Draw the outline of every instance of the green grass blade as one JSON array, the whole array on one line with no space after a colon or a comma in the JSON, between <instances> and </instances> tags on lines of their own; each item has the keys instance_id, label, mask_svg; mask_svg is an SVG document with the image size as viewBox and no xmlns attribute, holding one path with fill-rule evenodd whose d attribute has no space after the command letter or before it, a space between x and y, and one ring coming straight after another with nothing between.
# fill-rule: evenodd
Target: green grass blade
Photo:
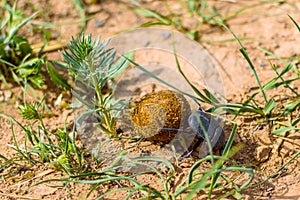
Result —
<instances>
[{"instance_id":1,"label":"green grass blade","mask_svg":"<svg viewBox=\"0 0 300 200\"><path fill-rule=\"evenodd\" d=\"M253 170L249 168L237 167L228 167L223 171L239 171L244 172L249 174L250 176L246 182L240 187L240 189L244 189L247 188L254 178L254 174Z\"/></svg>"},{"instance_id":2,"label":"green grass blade","mask_svg":"<svg viewBox=\"0 0 300 200\"><path fill-rule=\"evenodd\" d=\"M160 21L151 21L149 22L148 22L141 24L141 27L148 27L158 25L164 25L166 24Z\"/></svg>"},{"instance_id":3,"label":"green grass blade","mask_svg":"<svg viewBox=\"0 0 300 200\"><path fill-rule=\"evenodd\" d=\"M224 157L228 157L229 152L233 143L234 139L237 129L237 127L238 127L236 123L234 123L234 125L232 129L229 137L224 149L222 154Z\"/></svg>"},{"instance_id":4,"label":"green grass blade","mask_svg":"<svg viewBox=\"0 0 300 200\"><path fill-rule=\"evenodd\" d=\"M249 105L251 101L253 101L255 97L259 92L256 92L252 94L247 100L242 103L243 106L248 106Z\"/></svg>"},{"instance_id":5,"label":"green grass blade","mask_svg":"<svg viewBox=\"0 0 300 200\"><path fill-rule=\"evenodd\" d=\"M15 68L18 67L9 62L0 58L0 62L1 62L11 67Z\"/></svg>"},{"instance_id":6,"label":"green grass blade","mask_svg":"<svg viewBox=\"0 0 300 200\"><path fill-rule=\"evenodd\" d=\"M165 16L164 16L157 12L153 10L146 8L145 8L141 10L135 10L135 13L142 16L146 17L153 18L157 19L159 23L161 23L163 25L170 25L172 24L172 20Z\"/></svg>"},{"instance_id":7,"label":"green grass blade","mask_svg":"<svg viewBox=\"0 0 300 200\"><path fill-rule=\"evenodd\" d=\"M266 54L272 56L278 60L280 60L282 63L287 64L281 72L279 74L278 72L275 66L276 65L272 65L273 70L275 71L278 76L274 78L267 83L266 84L263 89L266 90L268 90L279 87L281 85L286 85L284 86L288 88L297 96L299 96L299 94L291 87L289 83L294 81L299 79L297 78L285 81L282 77L285 74L292 69L296 70L292 63L290 63L286 61L280 57L269 51L265 49L261 48L258 49L262 51ZM276 83L277 79L281 79L281 81L280 83Z\"/></svg>"},{"instance_id":8,"label":"green grass blade","mask_svg":"<svg viewBox=\"0 0 300 200\"><path fill-rule=\"evenodd\" d=\"M18 31L31 20L39 13L37 12L35 12L35 13L25 19L20 23L16 26L11 27L9 31L8 36L5 38L4 43L4 44L8 44L16 34L17 32Z\"/></svg>"},{"instance_id":9,"label":"green grass blade","mask_svg":"<svg viewBox=\"0 0 300 200\"><path fill-rule=\"evenodd\" d=\"M209 99L211 98L208 98L212 96L207 97L198 90L191 82L186 76L183 71L180 65L177 55L176 50L174 45L174 54L177 68L180 73L183 77L193 90L199 97L199 100L203 102L210 103L208 104L213 104L213 100Z\"/></svg>"},{"instance_id":10,"label":"green grass blade","mask_svg":"<svg viewBox=\"0 0 300 200\"><path fill-rule=\"evenodd\" d=\"M295 78L287 80L284 80L280 82L276 82L278 78L277 77L273 79L266 84L263 88L265 90L271 90L277 88L282 85L283 85L288 88L289 86L290 88L290 83L291 83L300 79L300 77ZM297 96L299 95L295 90L294 92Z\"/></svg>"},{"instance_id":11,"label":"green grass blade","mask_svg":"<svg viewBox=\"0 0 300 200\"><path fill-rule=\"evenodd\" d=\"M238 37L237 37L229 27L224 24L223 23L223 27L232 34L239 44L241 48L240 47L240 51L244 57L247 61L255 77L257 83L260 89L260 91L264 99L265 103L269 102L268 101L265 93L263 89L257 73L253 64L249 57L247 52L245 48L242 44Z\"/></svg>"},{"instance_id":12,"label":"green grass blade","mask_svg":"<svg viewBox=\"0 0 300 200\"><path fill-rule=\"evenodd\" d=\"M216 105L216 109L220 109L225 110L230 113L238 115L241 115L241 113L255 113L253 114L264 116L264 111L259 108L249 105L233 104L228 103L226 104L222 104Z\"/></svg>"},{"instance_id":13,"label":"green grass blade","mask_svg":"<svg viewBox=\"0 0 300 200\"><path fill-rule=\"evenodd\" d=\"M278 74L278 77L281 77L293 68L293 65L290 63L288 63L281 72L282 73Z\"/></svg>"},{"instance_id":14,"label":"green grass blade","mask_svg":"<svg viewBox=\"0 0 300 200\"><path fill-rule=\"evenodd\" d=\"M220 102L209 90L205 89L203 89L203 90L205 94L207 98L208 96L208 98L211 102L213 104L220 104Z\"/></svg>"},{"instance_id":15,"label":"green grass blade","mask_svg":"<svg viewBox=\"0 0 300 200\"><path fill-rule=\"evenodd\" d=\"M274 108L275 108L276 104L276 102L274 98L271 98L268 102L263 110L264 111L264 115L269 115Z\"/></svg>"},{"instance_id":16,"label":"green grass blade","mask_svg":"<svg viewBox=\"0 0 300 200\"><path fill-rule=\"evenodd\" d=\"M289 17L295 25L297 28L300 33L300 27L296 21L289 15L288 14Z\"/></svg>"},{"instance_id":17,"label":"green grass blade","mask_svg":"<svg viewBox=\"0 0 300 200\"><path fill-rule=\"evenodd\" d=\"M292 126L295 126L300 122L300 118L297 119L292 122ZM300 104L300 100L299 98L299 102Z\"/></svg>"},{"instance_id":18,"label":"green grass blade","mask_svg":"<svg viewBox=\"0 0 300 200\"><path fill-rule=\"evenodd\" d=\"M155 79L167 86L185 95L191 97L189 98L195 99L199 101L200 101L202 100L198 98L177 88L160 78L149 71L145 68L134 61L128 58L127 58L129 61L131 63L136 67L145 73L150 77Z\"/></svg>"},{"instance_id":19,"label":"green grass blade","mask_svg":"<svg viewBox=\"0 0 300 200\"><path fill-rule=\"evenodd\" d=\"M273 134L278 135L282 135L282 134L292 130L299 131L300 131L300 128L297 128L293 126L288 126L290 127L280 128L272 131Z\"/></svg>"},{"instance_id":20,"label":"green grass blade","mask_svg":"<svg viewBox=\"0 0 300 200\"><path fill-rule=\"evenodd\" d=\"M283 63L287 64L289 63L282 58L277 55L276 55L273 53L263 48L259 47L258 48L259 50L263 52L267 55L272 56L278 60L279 60Z\"/></svg>"},{"instance_id":21,"label":"green grass blade","mask_svg":"<svg viewBox=\"0 0 300 200\"><path fill-rule=\"evenodd\" d=\"M72 0L73 3L79 14L81 22L81 31L79 32L83 32L85 30L86 26L87 19L86 17L86 13L85 11L83 2L80 0Z\"/></svg>"}]
</instances>

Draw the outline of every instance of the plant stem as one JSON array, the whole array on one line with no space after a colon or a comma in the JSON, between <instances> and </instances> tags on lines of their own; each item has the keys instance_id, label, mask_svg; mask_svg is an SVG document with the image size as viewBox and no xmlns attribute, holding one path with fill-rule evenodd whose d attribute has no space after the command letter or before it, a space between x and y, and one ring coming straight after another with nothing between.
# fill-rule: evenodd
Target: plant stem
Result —
<instances>
[{"instance_id":1,"label":"plant stem","mask_svg":"<svg viewBox=\"0 0 300 200\"><path fill-rule=\"evenodd\" d=\"M102 125L100 125L101 130L107 134L111 136L115 137L116 135L115 131L112 126L109 119L111 119L110 113L109 112L105 107L102 94L101 87L100 87L98 82L95 76L92 76L92 78L96 93L98 101L98 105L96 105L99 109L100 107L100 112L103 114L104 118L104 123L106 127L105 127Z\"/></svg>"}]
</instances>

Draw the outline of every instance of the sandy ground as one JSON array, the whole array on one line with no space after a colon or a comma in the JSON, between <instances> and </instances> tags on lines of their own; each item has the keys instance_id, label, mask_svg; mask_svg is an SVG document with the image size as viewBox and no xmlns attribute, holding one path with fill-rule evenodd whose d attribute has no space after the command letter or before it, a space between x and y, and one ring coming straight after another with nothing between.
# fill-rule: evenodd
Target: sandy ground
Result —
<instances>
[{"instance_id":1,"label":"sandy ground","mask_svg":"<svg viewBox=\"0 0 300 200\"><path fill-rule=\"evenodd\" d=\"M261 82L265 83L275 76L270 63L278 64L278 69L282 69L285 65L267 56L258 48L263 48L283 58L298 57L293 63L299 64L300 49L297 47L300 42L300 34L288 16L292 16L296 21L300 22L300 4L297 0L268 2L259 0L251 1L243 0L239 1L207 1L223 16L228 16L243 8L250 7L226 21L233 32L240 38L246 38L242 41L256 67ZM284 140L277 151L272 151L280 141L277 137L271 136L269 127L265 124L258 123L256 118L239 118L237 121L239 126L235 140L235 144L240 143L244 144L243 148L234 156L235 160L244 164L255 165L254 170L256 174L253 183L257 183L273 173L293 156L299 150L300 142L300 132L291 132L286 135L291 140ZM221 77L221 84L224 89L224 95L229 102L241 102L251 95L253 91L258 91L257 85L251 70L239 51L239 44L235 41L225 41L233 38L228 31L216 26L203 25L198 29L202 40L201 44L209 53ZM36 186L25 192L23 190L36 181L51 178L59 178L66 175L61 172L57 172L47 165L34 166L30 169L16 170L11 178L4 178L0 180L1 187L0 192L0 199L83 199L90 186L84 185L70 185L71 193L67 192L65 188L56 188L43 185ZM130 3L123 1L98 1L100 2L86 6L87 11L95 15L88 21L85 33L100 36L104 39L110 38L121 32L141 25L149 20L134 13L129 7ZM50 29L52 33L52 40L64 43L69 40L80 31L80 22L78 14L71 1L63 0L54 0L47 2L35 2L19 1L20 7L25 9L29 13L36 9L43 9L43 13L39 14L37 21L45 21L61 24ZM247 189L243 193L245 199L300 199L300 174L299 157L286 166L284 172L259 187ZM60 91L56 91L52 86L46 86L38 93L47 95L47 103L55 115L50 118L45 118L45 122L50 131L62 127L67 115L72 111L56 107L53 103ZM0 111L10 115L24 123L17 111L17 106L22 103L21 99L22 91L20 87L13 86L11 94L5 90L3 84L0 83L1 89L8 96L0 103ZM8 156L15 153L5 144L13 144L9 121L0 118L0 151L2 155ZM175 13L182 14L182 22L188 27L193 27L194 21L186 15L179 4L174 1L167 1L169 8ZM150 52L140 55L140 61L147 63L154 60L168 60L163 53ZM142 1L144 5L163 13L167 13L166 3L162 1ZM189 158L180 162L178 176L184 176L197 158ZM283 99L289 95L284 88L279 88L276 92L266 93ZM158 180L149 174L139 178L147 184L152 184ZM28 35L32 44L40 39L34 33L24 30L24 34ZM58 52L48 54L49 59L61 60L63 56ZM101 192L114 187L106 185L92 195L91 199ZM24 138L20 130L15 129L17 141L21 142ZM124 193L119 193L110 199L120 199L124 197ZM70 95L65 95L66 102L71 100ZM299 81L292 84L295 88L299 87ZM294 119L299 118L299 114L295 112ZM68 119L67 123L71 124L72 119ZM139 152L139 145L134 150ZM258 101L263 102L262 96ZM159 187L159 183L152 186ZM170 30L170 27L162 27ZM168 61L164 65L169 65Z\"/></svg>"}]
</instances>

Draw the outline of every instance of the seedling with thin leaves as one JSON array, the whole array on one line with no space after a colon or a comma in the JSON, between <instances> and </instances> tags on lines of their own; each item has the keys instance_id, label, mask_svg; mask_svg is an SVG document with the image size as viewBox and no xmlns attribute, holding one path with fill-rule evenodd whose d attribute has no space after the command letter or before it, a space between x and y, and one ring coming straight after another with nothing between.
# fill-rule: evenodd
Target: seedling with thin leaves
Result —
<instances>
[{"instance_id":1,"label":"seedling with thin leaves","mask_svg":"<svg viewBox=\"0 0 300 200\"><path fill-rule=\"evenodd\" d=\"M65 61L68 65L68 71L73 78L77 87L73 89L73 94L76 99L84 105L86 106L87 110L82 116L82 118L90 114L95 116L101 121L98 125L102 132L111 137L117 137L118 135L116 131L116 122L115 118L125 101L120 101L114 102L111 92L105 92L105 90L111 82L125 70L128 66L129 62L128 63L124 57L115 62L116 51L112 49L106 48L108 41L101 42L99 37L95 42L90 34L87 38L83 33L75 39L73 37L68 47L68 51L64 51L63 54Z\"/></svg>"},{"instance_id":2,"label":"seedling with thin leaves","mask_svg":"<svg viewBox=\"0 0 300 200\"><path fill-rule=\"evenodd\" d=\"M19 166L26 168L30 165L49 163L57 169L64 171L70 175L85 171L85 160L83 156L83 151L76 145L74 140L70 136L73 132L69 133L66 127L60 128L53 132L49 132L46 127L43 120L45 107L44 109L43 104L44 106L43 99L37 103L28 103L19 107L19 112L22 117L30 123L26 124L22 124L14 118L4 114L0 113L0 118L4 118L10 122L12 133L13 143L7 145L16 151L16 154L10 158L6 158L0 154L1 161L0 170L10 170ZM18 127L21 131L17 134L24 134L25 138L23 144L19 144L17 141L15 131L15 127Z\"/></svg>"}]
</instances>

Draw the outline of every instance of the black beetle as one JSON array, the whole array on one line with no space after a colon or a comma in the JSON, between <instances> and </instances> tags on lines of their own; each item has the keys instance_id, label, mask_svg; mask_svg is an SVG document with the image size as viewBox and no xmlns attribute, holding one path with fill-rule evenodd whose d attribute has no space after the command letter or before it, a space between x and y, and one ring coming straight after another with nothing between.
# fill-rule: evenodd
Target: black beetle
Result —
<instances>
[{"instance_id":1,"label":"black beetle","mask_svg":"<svg viewBox=\"0 0 300 200\"><path fill-rule=\"evenodd\" d=\"M199 107L199 109L195 111L189 116L188 121L189 126L190 126L196 135L196 142L192 147L190 151L182 157L185 158L189 157L197 148L200 148L198 152L199 152L198 157L202 158L209 154L209 150L208 141L206 140L205 133L206 132L209 138L211 146L214 150L218 150L222 151L222 149L225 143L225 134L221 126L221 121L220 119L209 114L203 111L201 107Z\"/></svg>"},{"instance_id":2,"label":"black beetle","mask_svg":"<svg viewBox=\"0 0 300 200\"><path fill-rule=\"evenodd\" d=\"M223 148L224 150L225 138L225 134L221 126L221 122L220 118L212 116L203 110L199 104L199 109L195 111L190 115L188 119L188 123L194 134L195 134L196 140L191 149L184 155L180 158L185 158L189 157L196 149L199 152L198 155L199 158L202 158L209 154L209 149L208 142L206 139L204 131L205 130L209 138L211 146L213 150L219 150L222 152ZM191 133L190 131L188 132L187 131L182 129L166 128L165 127L161 129L168 130L175 130L188 133Z\"/></svg>"}]
</instances>

